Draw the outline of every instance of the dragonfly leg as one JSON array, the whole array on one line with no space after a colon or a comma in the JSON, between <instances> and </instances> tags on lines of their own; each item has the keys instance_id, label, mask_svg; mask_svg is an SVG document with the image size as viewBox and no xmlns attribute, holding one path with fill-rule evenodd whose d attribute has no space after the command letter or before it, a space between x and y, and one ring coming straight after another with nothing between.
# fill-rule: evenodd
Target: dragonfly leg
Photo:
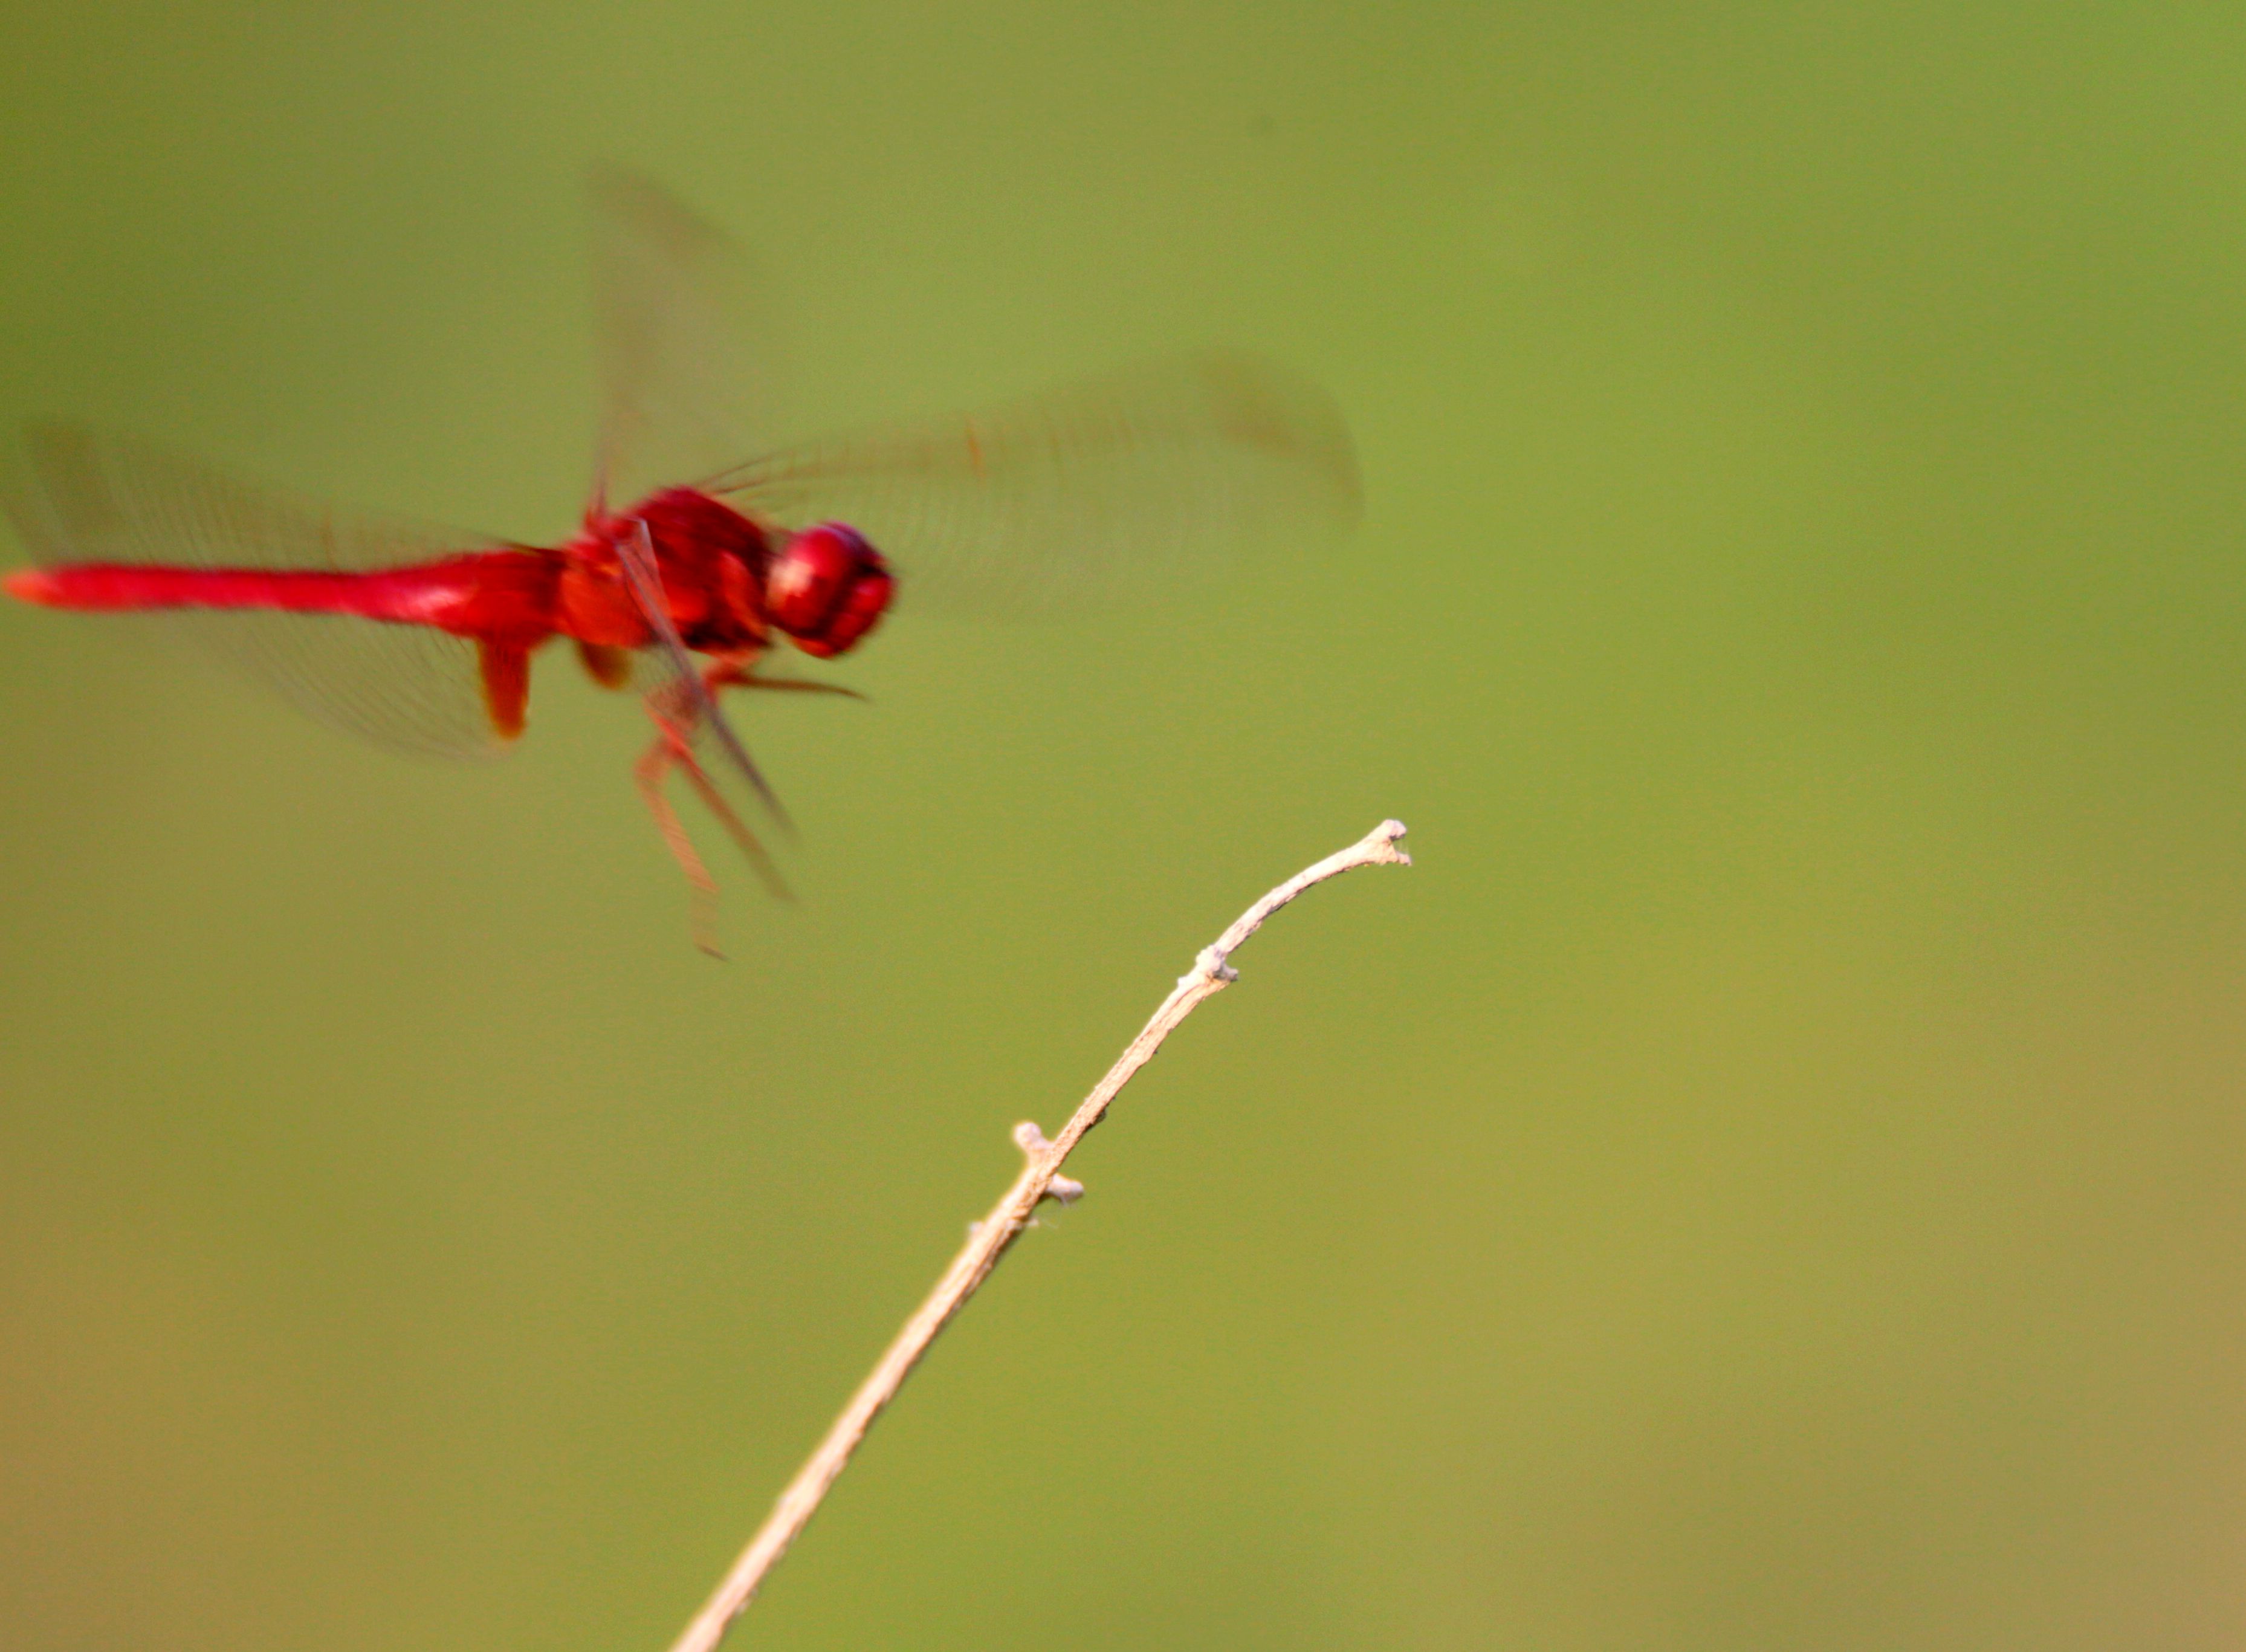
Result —
<instances>
[{"instance_id":1,"label":"dragonfly leg","mask_svg":"<svg viewBox=\"0 0 2246 1652\"><path fill-rule=\"evenodd\" d=\"M833 695L861 702L867 698L861 692L840 684L796 678L760 676L754 674L755 656L738 660L722 660L704 675L705 686L712 694L729 688Z\"/></svg>"},{"instance_id":2,"label":"dragonfly leg","mask_svg":"<svg viewBox=\"0 0 2246 1652\"><path fill-rule=\"evenodd\" d=\"M671 759L685 775L691 785L743 852L772 894L780 899L791 899L791 894L767 852L718 788L697 757L682 744L671 751Z\"/></svg>"},{"instance_id":3,"label":"dragonfly leg","mask_svg":"<svg viewBox=\"0 0 2246 1652\"><path fill-rule=\"evenodd\" d=\"M621 648L587 642L580 639L575 645L580 662L589 676L601 687L611 690L622 689L629 683L632 670L632 657L630 650Z\"/></svg>"},{"instance_id":4,"label":"dragonfly leg","mask_svg":"<svg viewBox=\"0 0 2246 1652\"><path fill-rule=\"evenodd\" d=\"M759 677L753 671L757 654L721 657L700 673L700 695L691 681L677 681L649 695L646 705L657 735L635 765L635 778L664 841L687 879L691 892L693 931L698 947L714 956L722 956L714 938L718 883L695 847L665 790L672 770L679 772L778 899L793 898L767 851L718 788L695 752L692 742L703 721L704 698L713 710L718 693L731 688L833 694L855 699L864 697L840 685L795 679Z\"/></svg>"},{"instance_id":5,"label":"dragonfly leg","mask_svg":"<svg viewBox=\"0 0 2246 1652\"><path fill-rule=\"evenodd\" d=\"M717 886L664 791L668 772L685 750L682 736L657 716L658 736L635 765L635 779L665 844L690 884L691 923L697 947L714 957L724 957L716 942L715 924Z\"/></svg>"},{"instance_id":6,"label":"dragonfly leg","mask_svg":"<svg viewBox=\"0 0 2246 1652\"><path fill-rule=\"evenodd\" d=\"M658 734L636 765L635 778L664 840L688 880L691 891L693 930L698 947L713 956L723 957L715 939L717 884L665 793L665 785L671 770L677 769L740 849L773 895L783 900L793 897L766 849L718 789L691 748L691 738L695 724L691 702L683 714L651 697L648 709Z\"/></svg>"}]
</instances>

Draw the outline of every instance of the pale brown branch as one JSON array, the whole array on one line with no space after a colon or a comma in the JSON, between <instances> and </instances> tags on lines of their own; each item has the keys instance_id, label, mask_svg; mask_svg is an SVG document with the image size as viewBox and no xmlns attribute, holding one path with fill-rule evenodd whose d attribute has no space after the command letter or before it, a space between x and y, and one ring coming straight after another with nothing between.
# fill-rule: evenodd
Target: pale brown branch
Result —
<instances>
[{"instance_id":1,"label":"pale brown branch","mask_svg":"<svg viewBox=\"0 0 2246 1652\"><path fill-rule=\"evenodd\" d=\"M1048 1141L1034 1122L1017 1125L1013 1138L1024 1153L1024 1168L987 1217L979 1222L936 1286L894 1339L703 1609L675 1643L671 1652L711 1652L808 1522L877 1416L894 1398L909 1374L1024 1228L1041 1200L1067 1202L1082 1194L1082 1186L1057 1173L1070 1154L1134 1074L1194 1009L1237 977L1228 959L1276 911L1316 884L1361 865L1410 865L1410 857L1398 846L1406 828L1393 819L1384 822L1363 840L1300 872L1261 898L1205 950L1053 1139Z\"/></svg>"}]
</instances>

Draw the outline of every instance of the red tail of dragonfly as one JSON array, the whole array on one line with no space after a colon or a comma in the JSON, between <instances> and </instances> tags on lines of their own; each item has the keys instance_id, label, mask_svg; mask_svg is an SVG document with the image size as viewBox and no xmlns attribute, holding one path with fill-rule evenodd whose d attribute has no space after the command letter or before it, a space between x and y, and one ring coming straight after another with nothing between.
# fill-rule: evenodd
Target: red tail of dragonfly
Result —
<instances>
[{"instance_id":1,"label":"red tail of dragonfly","mask_svg":"<svg viewBox=\"0 0 2246 1652\"><path fill-rule=\"evenodd\" d=\"M598 482L576 536L555 547L515 544L325 506L248 482L155 446L65 426L34 428L6 506L42 566L8 576L5 590L33 604L93 612L165 611L317 717L391 747L460 757L501 751L524 730L534 654L562 639L597 683L640 689L657 733L635 771L643 796L692 889L696 941L713 954L715 881L665 793L678 773L774 890L785 892L768 852L719 781L730 774L784 827L781 806L719 704L727 690L850 691L759 670L785 647L821 661L847 654L876 627L900 588L928 597L1019 608L1065 601L1129 574L1182 574L1215 550L1246 540L1329 534L1355 516L1357 474L1347 432L1322 394L1245 355L1212 354L1110 374L1002 408L789 447L738 463L725 353L736 258L717 234L648 183L615 175L596 182L596 253L605 402Z\"/></svg>"}]
</instances>

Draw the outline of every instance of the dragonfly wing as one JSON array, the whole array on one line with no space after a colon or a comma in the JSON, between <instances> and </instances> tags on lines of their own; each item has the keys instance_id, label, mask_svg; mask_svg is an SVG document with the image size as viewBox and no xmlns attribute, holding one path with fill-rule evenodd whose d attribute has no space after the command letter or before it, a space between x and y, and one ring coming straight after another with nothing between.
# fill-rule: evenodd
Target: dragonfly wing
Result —
<instances>
[{"instance_id":1,"label":"dragonfly wing","mask_svg":"<svg viewBox=\"0 0 2246 1652\"><path fill-rule=\"evenodd\" d=\"M604 500L628 504L657 487L689 482L738 459L745 438L759 438L768 424L777 378L777 349L761 334L745 350L743 318L770 316L771 296L745 256L725 235L653 182L630 172L602 167L590 175L591 247L602 404L598 469Z\"/></svg>"},{"instance_id":2,"label":"dragonfly wing","mask_svg":"<svg viewBox=\"0 0 2246 1652\"><path fill-rule=\"evenodd\" d=\"M785 449L718 476L711 490L738 494L758 512L792 527L827 519L849 522L900 568L902 597L970 611L1050 611L1194 576L1221 561L1260 548L1303 549L1336 537L1358 517L1361 494L1353 445L1337 411L1323 391L1274 364L1242 352L1211 352L1116 371L982 411Z\"/></svg>"},{"instance_id":3,"label":"dragonfly wing","mask_svg":"<svg viewBox=\"0 0 2246 1652\"><path fill-rule=\"evenodd\" d=\"M487 539L371 515L351 514L251 483L153 444L52 425L32 429L0 488L0 500L36 558L47 564L97 562L361 572L501 547ZM163 635L184 637L224 658L320 720L392 749L459 757L493 755L504 745L493 731L482 697L474 642L423 627L385 624L347 616L171 609L136 617Z\"/></svg>"}]
</instances>

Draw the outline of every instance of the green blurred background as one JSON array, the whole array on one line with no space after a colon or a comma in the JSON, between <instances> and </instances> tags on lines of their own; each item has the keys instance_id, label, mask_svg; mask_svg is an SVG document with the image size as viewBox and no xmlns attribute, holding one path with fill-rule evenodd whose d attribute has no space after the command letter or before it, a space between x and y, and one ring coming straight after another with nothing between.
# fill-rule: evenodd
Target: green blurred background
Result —
<instances>
[{"instance_id":1,"label":"green blurred background","mask_svg":"<svg viewBox=\"0 0 2246 1652\"><path fill-rule=\"evenodd\" d=\"M0 18L0 421L59 413L143 432L300 487L527 539L563 533L583 489L592 390L576 182L595 156L644 167L766 255L796 347L806 426L965 404L1131 356L1222 339L1269 350L1331 386L1361 441L1370 511L1352 542L1203 598L1063 628L983 628L902 611L835 675L875 704L756 706L752 732L805 828L793 911L732 877L727 968L687 946L681 890L626 781L642 724L548 663L524 750L495 769L423 768L356 745L96 621L0 613L0 1646L63 1649L660 1649L698 1603L874 1355L1014 1168L1013 1122L1056 1123L1200 946L1268 883L1398 814L1419 867L1357 874L1285 914L1077 1160L1091 1195L1029 1238L936 1354L743 1628L769 1648L2219 1649L2246 1645L2246 12L2188 5L1888 7L521 4L20 4Z\"/></svg>"}]
</instances>

